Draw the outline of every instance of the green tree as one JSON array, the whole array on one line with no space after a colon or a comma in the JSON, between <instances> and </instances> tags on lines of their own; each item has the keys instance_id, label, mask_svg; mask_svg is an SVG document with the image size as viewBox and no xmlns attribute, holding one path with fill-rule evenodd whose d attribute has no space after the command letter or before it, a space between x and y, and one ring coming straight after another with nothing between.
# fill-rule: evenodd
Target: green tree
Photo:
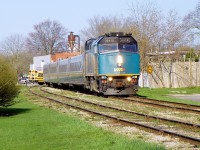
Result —
<instances>
[{"instance_id":1,"label":"green tree","mask_svg":"<svg viewBox=\"0 0 200 150\"><path fill-rule=\"evenodd\" d=\"M14 68L4 57L0 56L0 89L0 107L4 107L12 105L15 103L14 98L18 95L19 91L19 87L17 85L17 74L15 69Z\"/></svg>"},{"instance_id":2,"label":"green tree","mask_svg":"<svg viewBox=\"0 0 200 150\"><path fill-rule=\"evenodd\" d=\"M199 58L197 54L196 54L194 49L192 47L189 52L186 53L186 61L193 61L198 62L199 60Z\"/></svg>"}]
</instances>

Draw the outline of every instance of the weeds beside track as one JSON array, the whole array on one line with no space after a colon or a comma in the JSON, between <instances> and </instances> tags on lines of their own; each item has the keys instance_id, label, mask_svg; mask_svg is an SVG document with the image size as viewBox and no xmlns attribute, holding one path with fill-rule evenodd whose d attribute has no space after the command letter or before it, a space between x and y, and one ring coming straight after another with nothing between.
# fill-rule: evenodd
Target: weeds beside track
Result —
<instances>
[{"instance_id":1,"label":"weeds beside track","mask_svg":"<svg viewBox=\"0 0 200 150\"><path fill-rule=\"evenodd\" d=\"M131 121L131 119L129 119L122 117L117 117L117 116L112 114L112 115L105 113L107 111L103 111L103 113L100 111L93 111L93 110L89 108L84 108L86 107L82 104L78 106L78 105L71 104L67 102L68 103L61 101L63 100L59 100L52 98L48 97L37 94L32 91L32 92L38 96L49 99L50 100L61 104L64 105L85 111L98 115L99 115L116 120L120 122L126 123L139 127L148 131L150 130L159 134L161 133L164 134L173 136L178 137L183 140L191 143L195 145L200 145L200 139L195 137L189 136L182 134L170 131L170 130L163 129L159 127L149 126L148 124L140 123L136 121ZM82 103L86 103L91 105L95 105L102 108L111 109L117 111L119 111L125 113L133 114L136 112L130 111L129 111L119 108L112 107L104 105L86 101L78 98L74 98L63 96L57 94L57 96L63 97L69 99L81 102ZM183 124L186 126L192 126L198 128L199 128L199 125L195 124L186 123L186 122L167 119L150 116L143 114L137 113L137 115L141 115L146 117L148 118L155 119L164 120L168 122L173 122L177 124ZM53 94L49 92L47 92L50 94Z\"/></svg>"}]
</instances>

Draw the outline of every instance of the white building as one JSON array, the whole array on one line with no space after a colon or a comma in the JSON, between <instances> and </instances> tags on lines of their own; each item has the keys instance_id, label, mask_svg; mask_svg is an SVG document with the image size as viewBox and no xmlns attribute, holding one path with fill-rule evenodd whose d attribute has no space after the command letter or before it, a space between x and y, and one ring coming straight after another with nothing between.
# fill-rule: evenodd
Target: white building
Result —
<instances>
[{"instance_id":1,"label":"white building","mask_svg":"<svg viewBox=\"0 0 200 150\"><path fill-rule=\"evenodd\" d=\"M43 56L39 56L33 57L33 64L30 64L30 70L34 70L41 71L43 70L43 65L51 62L51 55L47 55Z\"/></svg>"}]
</instances>

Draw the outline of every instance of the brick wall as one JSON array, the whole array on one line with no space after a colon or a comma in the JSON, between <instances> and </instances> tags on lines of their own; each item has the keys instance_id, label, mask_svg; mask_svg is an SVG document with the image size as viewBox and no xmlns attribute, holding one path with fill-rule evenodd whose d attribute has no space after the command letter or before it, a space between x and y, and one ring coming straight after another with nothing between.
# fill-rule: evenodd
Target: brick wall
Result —
<instances>
[{"instance_id":1,"label":"brick wall","mask_svg":"<svg viewBox=\"0 0 200 150\"><path fill-rule=\"evenodd\" d=\"M58 53L51 55L51 61L55 62L56 61L59 59L64 59L79 55L81 53L79 52L75 52L71 53L67 52L61 52L63 53Z\"/></svg>"}]
</instances>

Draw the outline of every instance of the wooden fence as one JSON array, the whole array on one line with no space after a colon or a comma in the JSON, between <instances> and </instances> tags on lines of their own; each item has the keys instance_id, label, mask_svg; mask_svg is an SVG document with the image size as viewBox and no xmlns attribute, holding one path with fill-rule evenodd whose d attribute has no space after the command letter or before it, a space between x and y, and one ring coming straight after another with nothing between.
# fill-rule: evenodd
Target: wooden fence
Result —
<instances>
[{"instance_id":1,"label":"wooden fence","mask_svg":"<svg viewBox=\"0 0 200 150\"><path fill-rule=\"evenodd\" d=\"M191 87L200 86L200 62L178 62L168 63L164 62L166 63L152 63L153 70L152 74L149 74L146 72L141 73L139 84L142 87L159 88L163 87L170 88Z\"/></svg>"}]
</instances>

